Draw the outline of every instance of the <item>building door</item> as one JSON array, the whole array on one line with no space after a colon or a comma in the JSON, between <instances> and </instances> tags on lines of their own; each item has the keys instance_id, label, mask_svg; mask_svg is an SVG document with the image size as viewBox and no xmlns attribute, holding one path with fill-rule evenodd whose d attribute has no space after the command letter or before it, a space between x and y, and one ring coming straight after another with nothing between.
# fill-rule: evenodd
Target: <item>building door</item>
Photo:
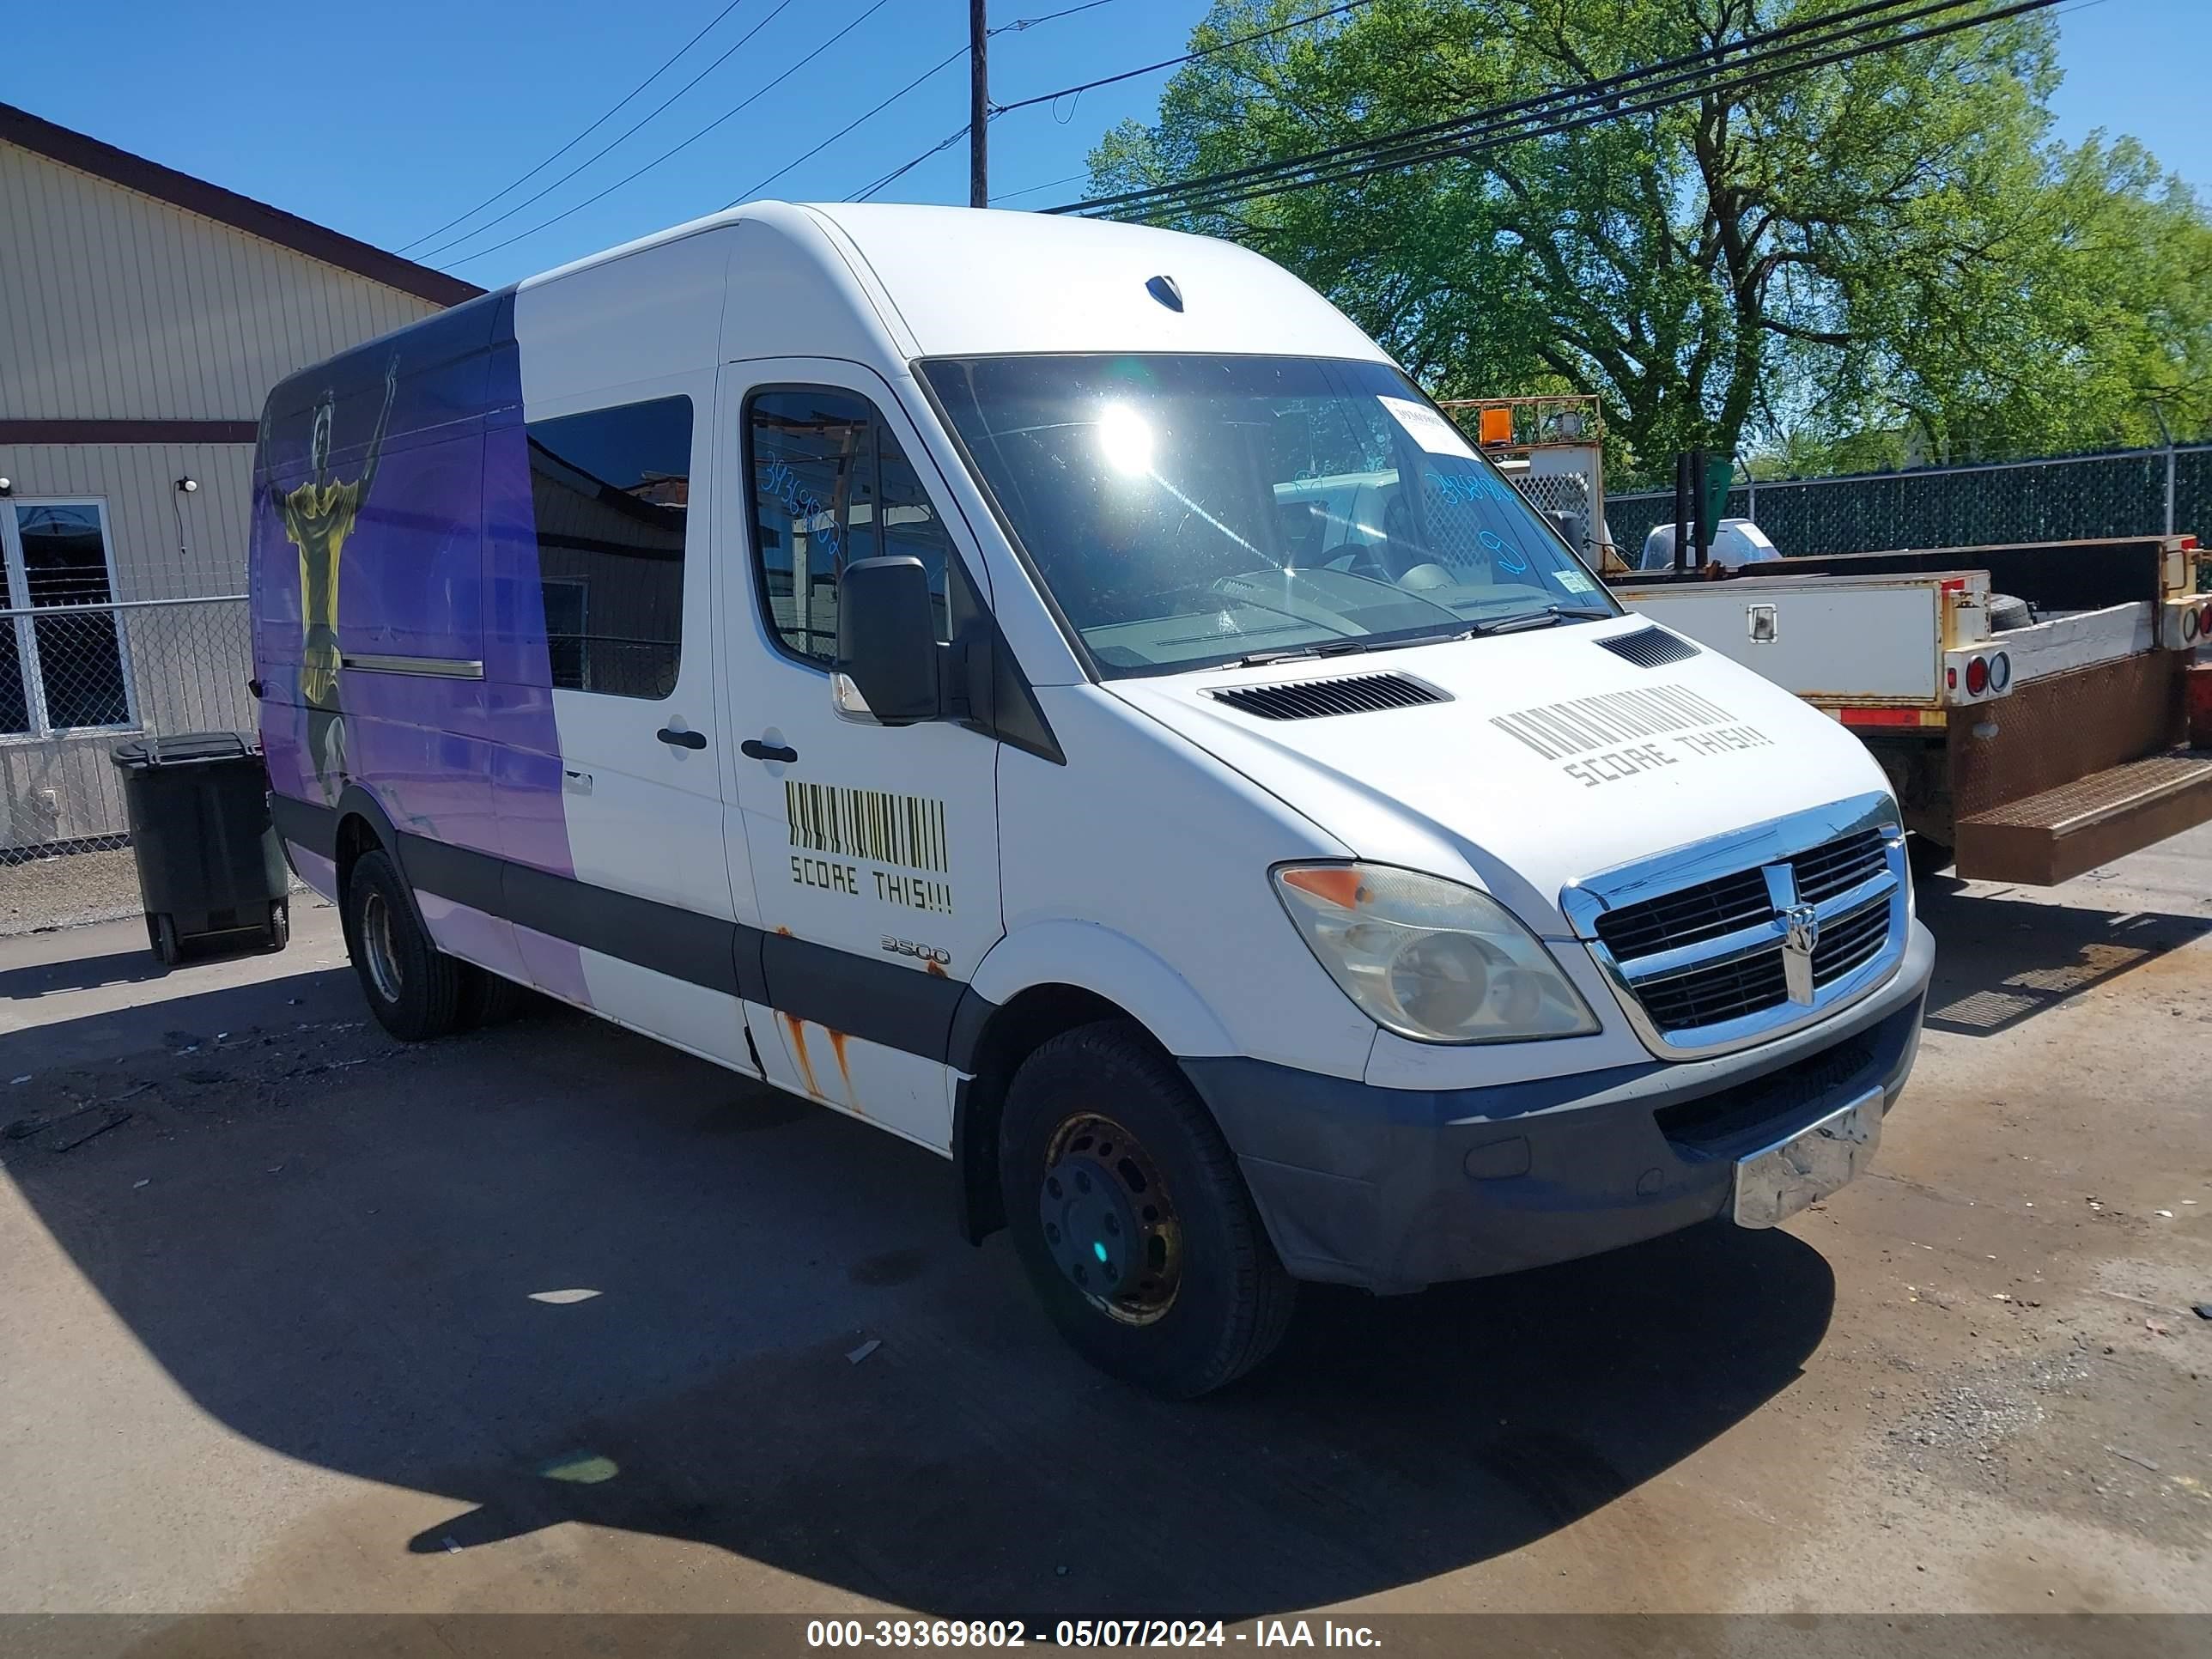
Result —
<instances>
[{"instance_id":1,"label":"building door","mask_svg":"<svg viewBox=\"0 0 2212 1659\"><path fill-rule=\"evenodd\" d=\"M994 739L947 722L885 728L832 705L838 574L849 560L913 554L930 573L940 641L982 592L963 526L941 507L946 494L887 386L856 365L797 360L735 365L723 371L724 454L738 459L750 512L724 520L734 541L722 567L743 578L728 585L728 680L736 797L765 940L763 1056L780 1082L941 1152L951 1146L951 1077L943 1061L952 1015L966 979L1000 933Z\"/></svg>"}]
</instances>

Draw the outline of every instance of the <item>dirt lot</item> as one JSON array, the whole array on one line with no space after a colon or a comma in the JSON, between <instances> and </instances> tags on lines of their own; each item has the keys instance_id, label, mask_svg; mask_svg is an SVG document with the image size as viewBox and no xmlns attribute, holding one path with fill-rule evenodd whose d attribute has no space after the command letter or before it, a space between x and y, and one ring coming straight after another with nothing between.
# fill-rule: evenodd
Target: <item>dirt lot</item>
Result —
<instances>
[{"instance_id":1,"label":"dirt lot","mask_svg":"<svg viewBox=\"0 0 2212 1659\"><path fill-rule=\"evenodd\" d=\"M1313 1294L1279 1364L1234 1393L1193 1407L1153 1403L1098 1379L1060 1347L1024 1296L1002 1238L975 1252L954 1240L945 1168L918 1151L582 1018L553 1011L432 1048L402 1048L368 1024L327 909L301 910L291 951L160 972L133 921L0 943L0 1611L902 1609L965 1617L1203 1613L1231 1619L1297 1610L2212 1610L2212 1323L2191 1313L2212 1291L2212 832L2046 894L1940 885L1923 903L1942 952L1921 1069L1887 1130L1877 1174L1775 1233L1710 1230L1586 1263L1395 1301Z\"/></svg>"}]
</instances>

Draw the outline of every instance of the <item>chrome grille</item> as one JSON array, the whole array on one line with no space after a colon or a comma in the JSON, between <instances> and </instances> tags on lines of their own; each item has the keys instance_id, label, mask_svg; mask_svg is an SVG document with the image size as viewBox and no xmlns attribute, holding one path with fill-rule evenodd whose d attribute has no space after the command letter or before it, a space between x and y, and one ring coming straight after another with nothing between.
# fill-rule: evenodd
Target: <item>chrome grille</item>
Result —
<instances>
[{"instance_id":1,"label":"chrome grille","mask_svg":"<svg viewBox=\"0 0 2212 1659\"><path fill-rule=\"evenodd\" d=\"M1782 942L1778 939L1766 950L1710 968L1693 969L1641 981L1637 989L1649 1018L1663 1033L1693 1029L1749 1016L1786 1004L1788 997ZM1824 927L1813 956L1813 985L1822 988L1863 964L1880 951L1888 934L1888 900L1877 897Z\"/></svg>"},{"instance_id":2,"label":"chrome grille","mask_svg":"<svg viewBox=\"0 0 2212 1659\"><path fill-rule=\"evenodd\" d=\"M1766 921L1773 908L1766 883L1759 868L1753 868L1601 915L1597 933L1618 958L1639 957L1709 939ZM1819 903L1880 872L1884 865L1884 837L1878 828L1841 837L1790 857L1801 902Z\"/></svg>"},{"instance_id":3,"label":"chrome grille","mask_svg":"<svg viewBox=\"0 0 2212 1659\"><path fill-rule=\"evenodd\" d=\"M1683 1058L1728 1050L1780 1035L1854 1001L1887 978L1903 956L1911 905L1896 810L1887 797L1875 794L1735 833L1578 883L1562 895L1562 906L1611 981L1625 1012L1655 1053Z\"/></svg>"}]
</instances>

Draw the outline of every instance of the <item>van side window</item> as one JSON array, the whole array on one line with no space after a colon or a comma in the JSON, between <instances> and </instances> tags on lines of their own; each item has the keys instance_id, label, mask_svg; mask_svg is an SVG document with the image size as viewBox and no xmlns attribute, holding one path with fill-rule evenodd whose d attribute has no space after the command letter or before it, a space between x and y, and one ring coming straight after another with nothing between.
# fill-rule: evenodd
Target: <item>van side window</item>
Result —
<instances>
[{"instance_id":1,"label":"van side window","mask_svg":"<svg viewBox=\"0 0 2212 1659\"><path fill-rule=\"evenodd\" d=\"M847 561L911 554L927 570L940 642L951 640L945 588L949 541L941 519L895 436L872 402L852 392L833 389L783 388L755 394L748 404L747 438L753 489L754 563L765 614L781 644L791 653L828 667L836 656L837 578Z\"/></svg>"},{"instance_id":2,"label":"van side window","mask_svg":"<svg viewBox=\"0 0 2212 1659\"><path fill-rule=\"evenodd\" d=\"M679 662L693 411L690 398L672 397L527 423L537 546L553 687L657 701L675 690Z\"/></svg>"}]
</instances>

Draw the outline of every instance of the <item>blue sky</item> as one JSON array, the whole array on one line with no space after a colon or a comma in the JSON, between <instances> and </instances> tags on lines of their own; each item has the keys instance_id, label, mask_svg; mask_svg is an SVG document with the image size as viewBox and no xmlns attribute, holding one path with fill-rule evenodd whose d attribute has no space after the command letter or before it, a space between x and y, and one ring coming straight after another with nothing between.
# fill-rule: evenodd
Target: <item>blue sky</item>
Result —
<instances>
[{"instance_id":1,"label":"blue sky","mask_svg":"<svg viewBox=\"0 0 2212 1659\"><path fill-rule=\"evenodd\" d=\"M447 235L416 240L509 183L577 134L722 9L727 0L387 0L368 6L261 0L95 0L17 8L0 61L0 100L490 287L755 193L831 200L855 191L953 133L966 119L965 61L952 61L902 99L761 191L764 180L965 42L965 0L741 0L673 69L550 168ZM2201 191L2212 196L2212 128L2203 111L2212 55L2212 0L2074 0L2059 13L2065 81L2053 103L2063 137L2098 128L2136 135ZM997 34L991 46L994 98L1013 100L1177 54L1206 0L1109 0L1085 12ZM1149 118L1165 72L1006 115L992 126L993 191L1010 206L1046 206L1080 193L1085 154L1102 131L1125 116ZM902 176L885 199L965 201L966 149L956 144ZM542 229L534 229L704 129L750 95L755 100L669 160ZM991 0L994 27L1060 10L1081 0ZM441 247L587 161L577 175L489 230ZM704 77L600 160L590 156L704 70ZM866 15L837 46L805 63L822 41ZM708 65L756 25L759 33L716 69Z\"/></svg>"}]
</instances>

